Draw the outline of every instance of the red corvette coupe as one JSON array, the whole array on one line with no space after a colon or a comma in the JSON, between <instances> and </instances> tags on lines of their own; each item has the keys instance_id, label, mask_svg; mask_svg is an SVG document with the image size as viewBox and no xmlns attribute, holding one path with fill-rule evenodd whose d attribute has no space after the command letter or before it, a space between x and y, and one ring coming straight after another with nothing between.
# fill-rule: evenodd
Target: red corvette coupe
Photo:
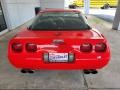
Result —
<instances>
[{"instance_id":1,"label":"red corvette coupe","mask_svg":"<svg viewBox=\"0 0 120 90\"><path fill-rule=\"evenodd\" d=\"M15 67L21 69L22 73L31 72L32 74L33 70L36 70L42 69L51 70L79 70L83 69L85 73L97 73L96 69L98 69L102 68L109 62L110 58L110 48L108 43L104 36L97 30L92 28L89 26L85 17L82 13L76 10L61 10L55 9L57 10L44 10L39 13L36 17L33 22L29 27L22 30L10 40L8 50L8 57L10 61Z\"/></svg>"}]
</instances>

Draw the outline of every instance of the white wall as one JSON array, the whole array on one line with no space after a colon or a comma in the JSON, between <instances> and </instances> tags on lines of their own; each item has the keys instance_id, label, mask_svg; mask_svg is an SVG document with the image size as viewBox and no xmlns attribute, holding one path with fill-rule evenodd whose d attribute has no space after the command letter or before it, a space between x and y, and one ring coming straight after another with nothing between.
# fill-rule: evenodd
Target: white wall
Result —
<instances>
[{"instance_id":1,"label":"white wall","mask_svg":"<svg viewBox=\"0 0 120 90\"><path fill-rule=\"evenodd\" d=\"M60 8L60 9L65 7L64 4L65 6L64 2L65 3L64 1L66 0L40 0L40 5L42 9L51 8Z\"/></svg>"},{"instance_id":2,"label":"white wall","mask_svg":"<svg viewBox=\"0 0 120 90\"><path fill-rule=\"evenodd\" d=\"M70 4L70 0L65 0L65 8L68 8Z\"/></svg>"},{"instance_id":3,"label":"white wall","mask_svg":"<svg viewBox=\"0 0 120 90\"><path fill-rule=\"evenodd\" d=\"M14 29L16 27L21 25L31 19L35 16L35 10L34 12L35 7L40 6L40 1L38 0L3 0L2 4L3 2L4 4L5 12L7 13L4 13L8 15L5 15L8 20L7 21L9 24L9 29Z\"/></svg>"},{"instance_id":4,"label":"white wall","mask_svg":"<svg viewBox=\"0 0 120 90\"><path fill-rule=\"evenodd\" d=\"M4 5L3 9L4 7L5 18L7 22L6 22L8 26L8 29L12 29L16 28L16 27L21 25L27 21L31 19L35 16L35 10L34 12L35 7L39 6L43 9L48 8L64 8L68 6L69 2L69 0L1 0L2 2L3 7Z\"/></svg>"},{"instance_id":5,"label":"white wall","mask_svg":"<svg viewBox=\"0 0 120 90\"><path fill-rule=\"evenodd\" d=\"M69 3L74 1L72 0L40 0L40 5L42 9L51 8L59 8L57 9L69 8L67 7L71 4Z\"/></svg>"}]
</instances>

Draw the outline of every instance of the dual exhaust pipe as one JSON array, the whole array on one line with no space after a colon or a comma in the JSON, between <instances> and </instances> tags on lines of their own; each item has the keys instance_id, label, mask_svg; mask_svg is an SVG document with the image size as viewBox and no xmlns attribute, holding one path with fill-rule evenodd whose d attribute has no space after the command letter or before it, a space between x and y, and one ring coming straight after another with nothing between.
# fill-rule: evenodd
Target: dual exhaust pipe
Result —
<instances>
[{"instance_id":1,"label":"dual exhaust pipe","mask_svg":"<svg viewBox=\"0 0 120 90\"><path fill-rule=\"evenodd\" d=\"M91 70L83 70L84 74L91 74L89 73L93 74L97 74L98 72L98 71L94 69L89 69Z\"/></svg>"},{"instance_id":2,"label":"dual exhaust pipe","mask_svg":"<svg viewBox=\"0 0 120 90\"><path fill-rule=\"evenodd\" d=\"M93 74L97 74L99 72L97 70L93 69L89 70L83 70L84 74L91 74L89 73ZM23 69L22 68L21 73L25 73L23 74L28 73L33 74L34 72L34 70L28 69Z\"/></svg>"},{"instance_id":3,"label":"dual exhaust pipe","mask_svg":"<svg viewBox=\"0 0 120 90\"><path fill-rule=\"evenodd\" d=\"M33 74L34 72L34 70L27 69L23 69L22 68L21 73L25 73L23 74L28 73Z\"/></svg>"}]
</instances>

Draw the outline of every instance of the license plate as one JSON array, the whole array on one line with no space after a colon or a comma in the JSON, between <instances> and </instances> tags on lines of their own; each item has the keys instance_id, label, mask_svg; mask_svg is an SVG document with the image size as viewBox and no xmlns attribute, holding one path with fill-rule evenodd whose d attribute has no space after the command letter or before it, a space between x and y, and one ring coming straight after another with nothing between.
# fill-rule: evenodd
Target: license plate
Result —
<instances>
[{"instance_id":1,"label":"license plate","mask_svg":"<svg viewBox=\"0 0 120 90\"><path fill-rule=\"evenodd\" d=\"M49 62L68 62L68 53L49 53Z\"/></svg>"}]
</instances>

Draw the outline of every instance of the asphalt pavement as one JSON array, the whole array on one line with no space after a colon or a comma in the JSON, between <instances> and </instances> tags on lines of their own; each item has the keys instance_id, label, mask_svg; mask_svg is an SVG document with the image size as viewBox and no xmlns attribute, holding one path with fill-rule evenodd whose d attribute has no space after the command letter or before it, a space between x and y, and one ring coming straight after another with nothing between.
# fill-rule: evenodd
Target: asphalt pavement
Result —
<instances>
[{"instance_id":1,"label":"asphalt pavement","mask_svg":"<svg viewBox=\"0 0 120 90\"><path fill-rule=\"evenodd\" d=\"M89 14L92 15L93 15L104 20L109 22L113 22L115 16L116 8L102 9L98 8L94 9L96 8L90 8ZM78 10L82 11L84 14L84 9L82 8L78 8Z\"/></svg>"}]
</instances>

